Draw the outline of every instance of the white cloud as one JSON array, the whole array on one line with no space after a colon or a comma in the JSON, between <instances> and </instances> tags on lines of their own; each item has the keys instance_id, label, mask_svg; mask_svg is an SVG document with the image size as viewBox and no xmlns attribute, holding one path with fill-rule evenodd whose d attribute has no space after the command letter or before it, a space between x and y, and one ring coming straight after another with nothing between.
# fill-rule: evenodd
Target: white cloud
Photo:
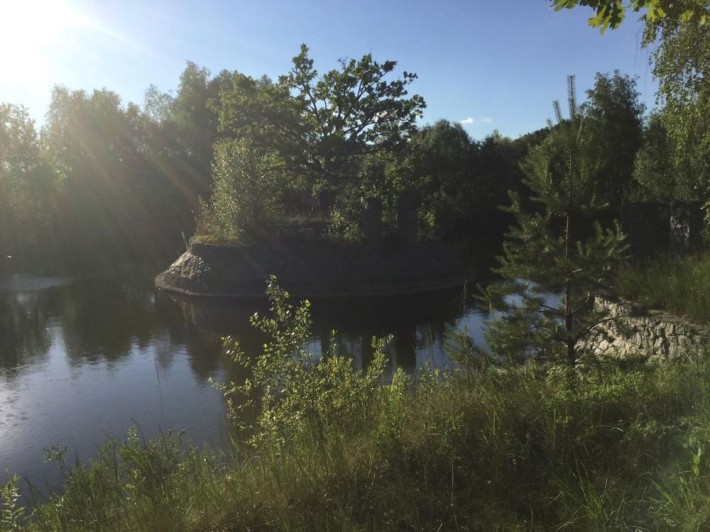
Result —
<instances>
[{"instance_id":1,"label":"white cloud","mask_svg":"<svg viewBox=\"0 0 710 532\"><path fill-rule=\"evenodd\" d=\"M490 118L487 117L481 118L468 117L458 122L462 125L488 124L493 122L494 121Z\"/></svg>"}]
</instances>

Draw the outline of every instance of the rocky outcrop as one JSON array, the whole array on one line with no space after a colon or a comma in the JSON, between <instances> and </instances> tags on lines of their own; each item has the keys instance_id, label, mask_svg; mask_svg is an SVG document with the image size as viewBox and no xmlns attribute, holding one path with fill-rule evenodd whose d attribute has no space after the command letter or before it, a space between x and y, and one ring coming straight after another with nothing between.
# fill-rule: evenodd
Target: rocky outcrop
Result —
<instances>
[{"instance_id":1,"label":"rocky outcrop","mask_svg":"<svg viewBox=\"0 0 710 532\"><path fill-rule=\"evenodd\" d=\"M595 327L585 346L592 354L599 356L632 357L646 357L651 361L659 361L682 357L710 345L710 327L692 323L679 317L670 315L661 311L641 311L626 303L613 302L605 299L596 299L595 304L596 308L605 312L609 317Z\"/></svg>"},{"instance_id":2,"label":"rocky outcrop","mask_svg":"<svg viewBox=\"0 0 710 532\"><path fill-rule=\"evenodd\" d=\"M263 297L269 275L276 275L280 286L286 289L294 296L319 297L365 297L408 294L439 290L462 285L472 278L472 274L465 266L461 259L437 242L400 242L357 244L335 243L317 239L279 237L254 244L234 245L221 245L192 242L189 251L180 256L167 270L156 277L158 288L181 294L216 297Z\"/></svg>"}]
</instances>

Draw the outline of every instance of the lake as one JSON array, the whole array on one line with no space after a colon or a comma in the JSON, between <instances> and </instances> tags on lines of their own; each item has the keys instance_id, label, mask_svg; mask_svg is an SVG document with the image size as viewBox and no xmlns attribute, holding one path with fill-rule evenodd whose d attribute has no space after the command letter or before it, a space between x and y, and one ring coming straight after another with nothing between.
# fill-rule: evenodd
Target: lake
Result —
<instances>
[{"instance_id":1,"label":"lake","mask_svg":"<svg viewBox=\"0 0 710 532\"><path fill-rule=\"evenodd\" d=\"M266 310L266 302L257 300L245 302L180 298L155 290L151 273L83 278L55 278L14 275L0 279L0 482L17 473L44 492L59 483L59 465L45 460L45 448L66 448L69 460L90 458L101 443L110 436L124 437L131 426L136 426L149 438L171 429L184 431L194 444L222 445L228 439L223 398L208 382L236 377L236 369L222 353L220 336L229 334L238 339L247 353L256 353L264 340L249 324L249 315ZM425 367L451 368L444 346L448 327L467 327L477 341L481 341L484 315L459 290L423 296L369 300L313 300L313 352L316 356L335 328L338 351L352 357L356 368L366 367L371 336L394 335L388 347L391 371L398 366L413 374Z\"/></svg>"}]
</instances>

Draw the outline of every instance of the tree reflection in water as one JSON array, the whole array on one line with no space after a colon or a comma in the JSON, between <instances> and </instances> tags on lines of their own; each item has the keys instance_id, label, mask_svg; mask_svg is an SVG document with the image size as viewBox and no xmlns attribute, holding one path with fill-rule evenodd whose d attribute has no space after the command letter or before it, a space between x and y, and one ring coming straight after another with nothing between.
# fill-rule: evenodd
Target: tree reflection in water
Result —
<instances>
[{"instance_id":1,"label":"tree reflection in water","mask_svg":"<svg viewBox=\"0 0 710 532\"><path fill-rule=\"evenodd\" d=\"M266 312L266 300L243 302L178 298L154 290L151 275L51 281L17 277L11 287L0 279L0 463L8 472L26 476L38 487L58 482L58 468L44 461L44 448L56 445L70 448L70 458L91 458L98 444L111 434L122 437L130 426L137 424L148 438L171 428L185 430L195 443L220 441L226 437L223 396L210 385L209 379L241 381L245 376L222 353L221 335L235 336L247 353L257 354L266 339L248 323L253 312ZM443 351L446 326L464 323L475 330L481 313L461 309L461 295L455 292L434 296L372 300L313 300L313 335L310 347L318 357L335 329L338 333L334 340L337 353L353 357L355 367L366 368L372 353L370 346L372 337L394 336L388 350L392 368L401 367L413 373L427 366L446 367L450 364Z\"/></svg>"}]
</instances>

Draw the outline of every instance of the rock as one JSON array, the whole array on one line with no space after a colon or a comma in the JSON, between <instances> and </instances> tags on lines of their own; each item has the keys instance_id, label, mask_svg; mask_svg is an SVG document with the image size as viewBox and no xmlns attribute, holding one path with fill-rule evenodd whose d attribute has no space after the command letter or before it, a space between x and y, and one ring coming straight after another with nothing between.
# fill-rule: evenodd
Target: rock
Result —
<instances>
[{"instance_id":1,"label":"rock","mask_svg":"<svg viewBox=\"0 0 710 532\"><path fill-rule=\"evenodd\" d=\"M608 310L614 319L598 329L598 333L593 340L588 341L589 351L598 356L607 356L614 352L621 357L645 355L651 361L658 361L685 356L701 347L710 345L710 327L683 321L676 317L657 311L653 311L644 316L635 315L625 310L631 307L624 304L601 299L596 299L595 308ZM606 336L605 341L600 341L602 330Z\"/></svg>"}]
</instances>

